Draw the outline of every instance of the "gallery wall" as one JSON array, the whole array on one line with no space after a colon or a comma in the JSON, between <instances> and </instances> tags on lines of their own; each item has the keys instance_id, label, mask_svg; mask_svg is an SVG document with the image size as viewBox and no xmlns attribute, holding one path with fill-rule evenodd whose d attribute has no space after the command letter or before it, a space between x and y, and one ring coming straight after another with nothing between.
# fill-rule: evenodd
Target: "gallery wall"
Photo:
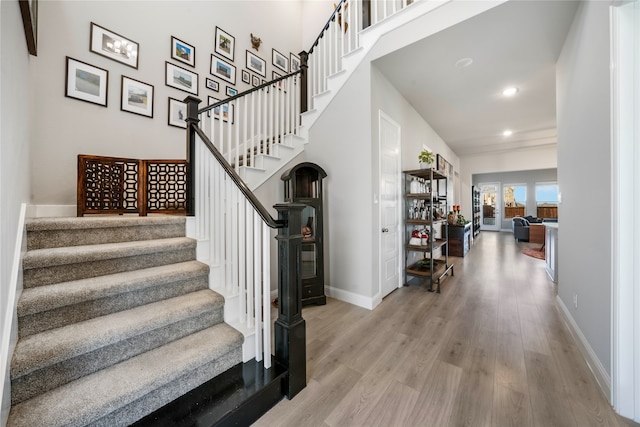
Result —
<instances>
[{"instance_id":1,"label":"gallery wall","mask_svg":"<svg viewBox=\"0 0 640 427\"><path fill-rule=\"evenodd\" d=\"M191 93L165 85L166 61L198 75L197 97L205 103L209 96L224 100L227 85L241 92L251 86L241 82L242 70L246 69L246 50L266 61L266 75L259 80L271 79L276 69L272 63L272 48L288 57L302 49L302 2L256 1L234 1L194 2L180 1L156 2L134 1L124 2L96 1L86 2L48 1L40 3L39 37L40 43L36 65L37 77L33 83L37 99L35 109L37 125L32 140L32 202L37 205L74 205L76 201L76 155L83 154L136 158L168 159L185 157L185 130L168 125L168 98L182 100ZM67 56L108 71L107 107L65 96L65 69ZM140 45L137 69L89 50L91 21ZM121 81L122 75L154 87L153 119L121 110ZM215 55L236 67L235 85L210 74L211 56L214 52L214 34L217 27L235 38L234 61ZM171 58L171 40L173 36L195 48L195 68ZM251 47L250 34L260 38L263 42L257 51ZM219 92L205 88L206 77L218 83Z\"/></svg>"}]
</instances>

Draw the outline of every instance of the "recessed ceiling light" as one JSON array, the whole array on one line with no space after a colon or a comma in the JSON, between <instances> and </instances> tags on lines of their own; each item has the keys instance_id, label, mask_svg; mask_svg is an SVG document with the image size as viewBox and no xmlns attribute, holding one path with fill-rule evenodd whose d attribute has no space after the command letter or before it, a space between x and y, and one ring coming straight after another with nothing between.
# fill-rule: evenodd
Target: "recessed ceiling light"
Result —
<instances>
[{"instance_id":1,"label":"recessed ceiling light","mask_svg":"<svg viewBox=\"0 0 640 427\"><path fill-rule=\"evenodd\" d=\"M455 67L459 69L464 68L470 66L473 62L473 60L472 59L467 57L468 58L462 58L457 61L456 60Z\"/></svg>"},{"instance_id":2,"label":"recessed ceiling light","mask_svg":"<svg viewBox=\"0 0 640 427\"><path fill-rule=\"evenodd\" d=\"M510 130L507 130L503 131L503 136L511 136L513 132Z\"/></svg>"},{"instance_id":3,"label":"recessed ceiling light","mask_svg":"<svg viewBox=\"0 0 640 427\"><path fill-rule=\"evenodd\" d=\"M518 92L518 88L514 87L507 87L509 88L505 88L502 92L502 95L508 97L513 96Z\"/></svg>"}]
</instances>

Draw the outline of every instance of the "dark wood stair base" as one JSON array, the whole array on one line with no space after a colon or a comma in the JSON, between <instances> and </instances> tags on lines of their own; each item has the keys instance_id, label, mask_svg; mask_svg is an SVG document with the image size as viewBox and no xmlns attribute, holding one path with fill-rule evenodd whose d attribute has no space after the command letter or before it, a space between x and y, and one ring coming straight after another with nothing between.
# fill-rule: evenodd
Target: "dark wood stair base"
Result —
<instances>
[{"instance_id":1,"label":"dark wood stair base","mask_svg":"<svg viewBox=\"0 0 640 427\"><path fill-rule=\"evenodd\" d=\"M263 362L257 362L253 359L248 362L239 364L166 405L133 424L131 427L154 427L221 426L246 426L252 424L276 404L284 397L284 382L289 372L273 359L271 369L265 370Z\"/></svg>"}]
</instances>

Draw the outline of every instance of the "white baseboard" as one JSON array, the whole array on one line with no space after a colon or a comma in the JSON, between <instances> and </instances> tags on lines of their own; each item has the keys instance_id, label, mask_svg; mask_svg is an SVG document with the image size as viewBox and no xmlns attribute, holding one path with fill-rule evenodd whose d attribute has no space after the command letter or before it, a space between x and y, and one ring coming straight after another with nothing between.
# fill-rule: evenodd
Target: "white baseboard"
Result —
<instances>
[{"instance_id":1,"label":"white baseboard","mask_svg":"<svg viewBox=\"0 0 640 427\"><path fill-rule=\"evenodd\" d=\"M28 212L28 217L36 218L49 217L75 217L77 214L77 205L30 205Z\"/></svg>"},{"instance_id":2,"label":"white baseboard","mask_svg":"<svg viewBox=\"0 0 640 427\"><path fill-rule=\"evenodd\" d=\"M570 312L560 297L556 295L556 301L560 312L564 320L577 343L580 350L604 395L610 400L611 392L611 378L600 361L584 335L570 313Z\"/></svg>"},{"instance_id":3,"label":"white baseboard","mask_svg":"<svg viewBox=\"0 0 640 427\"><path fill-rule=\"evenodd\" d=\"M325 286L325 292L327 296L364 308L372 310L380 303L375 301L374 302L374 298L362 296L348 291L328 286Z\"/></svg>"},{"instance_id":4,"label":"white baseboard","mask_svg":"<svg viewBox=\"0 0 640 427\"><path fill-rule=\"evenodd\" d=\"M7 419L11 404L11 397L10 367L11 357L18 339L16 308L18 299L22 289L22 260L23 250L26 250L26 237L25 220L27 216L27 205L22 203L16 234L16 241L13 256L10 281L8 285L10 287L5 309L5 318L3 319L2 336L0 344L0 401L2 417L0 420L0 425L6 425Z\"/></svg>"}]
</instances>

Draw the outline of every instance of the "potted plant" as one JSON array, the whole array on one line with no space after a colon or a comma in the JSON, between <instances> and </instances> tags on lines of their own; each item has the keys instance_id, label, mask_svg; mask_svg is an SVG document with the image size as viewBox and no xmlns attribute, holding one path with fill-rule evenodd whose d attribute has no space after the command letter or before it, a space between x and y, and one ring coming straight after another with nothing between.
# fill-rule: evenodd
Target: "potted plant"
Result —
<instances>
[{"instance_id":1,"label":"potted plant","mask_svg":"<svg viewBox=\"0 0 640 427\"><path fill-rule=\"evenodd\" d=\"M434 162L435 158L434 153L428 150L424 149L419 153L418 158L418 159L420 163L420 167L424 169L427 168Z\"/></svg>"}]
</instances>

